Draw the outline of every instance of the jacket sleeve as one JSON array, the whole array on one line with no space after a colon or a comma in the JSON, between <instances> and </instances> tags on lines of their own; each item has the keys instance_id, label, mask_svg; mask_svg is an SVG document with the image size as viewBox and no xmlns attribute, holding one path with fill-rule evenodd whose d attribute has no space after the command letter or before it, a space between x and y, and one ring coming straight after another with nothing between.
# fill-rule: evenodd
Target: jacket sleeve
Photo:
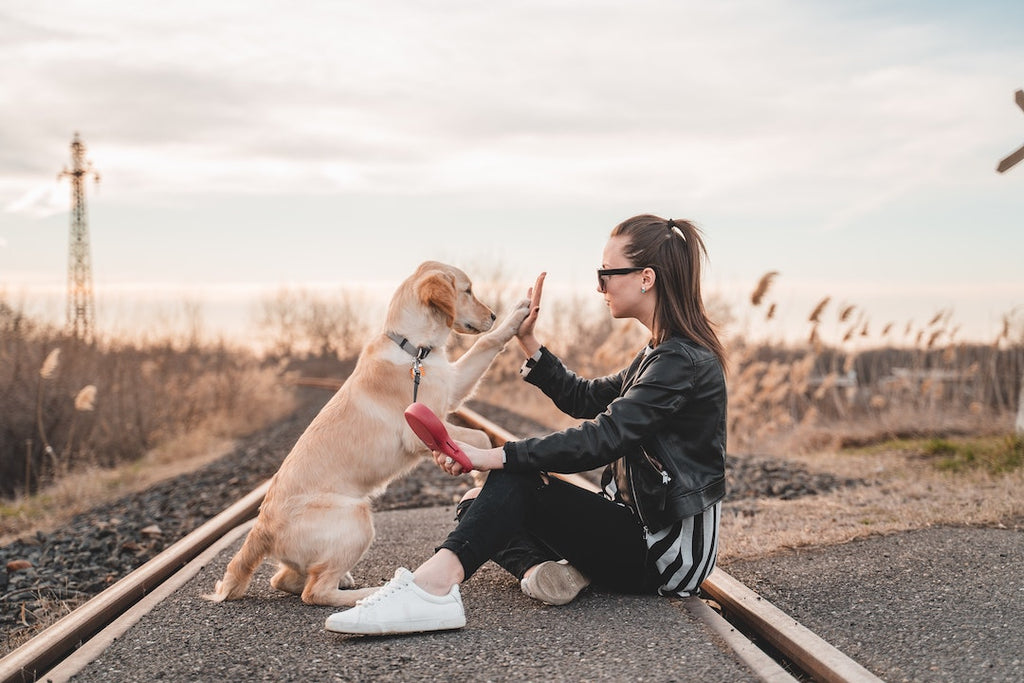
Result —
<instances>
[{"instance_id":1,"label":"jacket sleeve","mask_svg":"<svg viewBox=\"0 0 1024 683\"><path fill-rule=\"evenodd\" d=\"M624 393L610 402L602 413L578 426L545 436L507 442L504 447L506 461L505 468L511 471L546 471L564 473L585 471L606 465L639 447L642 440L656 432L684 406L694 385L695 369L691 357L676 350L658 348L641 362L636 379Z\"/></svg>"},{"instance_id":2,"label":"jacket sleeve","mask_svg":"<svg viewBox=\"0 0 1024 683\"><path fill-rule=\"evenodd\" d=\"M581 378L566 368L560 360L543 346L541 357L526 377L526 381L540 388L554 403L563 412L575 418L589 419L598 415L616 398L620 395L624 379L624 372L602 378L592 379Z\"/></svg>"}]
</instances>

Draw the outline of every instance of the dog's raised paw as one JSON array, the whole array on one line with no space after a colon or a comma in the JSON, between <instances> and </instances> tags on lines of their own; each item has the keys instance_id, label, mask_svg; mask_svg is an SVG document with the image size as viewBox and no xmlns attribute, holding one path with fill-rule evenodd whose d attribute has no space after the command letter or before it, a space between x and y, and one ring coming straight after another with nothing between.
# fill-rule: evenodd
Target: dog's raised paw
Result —
<instances>
[{"instance_id":1,"label":"dog's raised paw","mask_svg":"<svg viewBox=\"0 0 1024 683\"><path fill-rule=\"evenodd\" d=\"M530 299L525 299L516 303L512 310L508 313L499 326L490 333L503 342L508 342L518 331L519 327L529 314Z\"/></svg>"}]
</instances>

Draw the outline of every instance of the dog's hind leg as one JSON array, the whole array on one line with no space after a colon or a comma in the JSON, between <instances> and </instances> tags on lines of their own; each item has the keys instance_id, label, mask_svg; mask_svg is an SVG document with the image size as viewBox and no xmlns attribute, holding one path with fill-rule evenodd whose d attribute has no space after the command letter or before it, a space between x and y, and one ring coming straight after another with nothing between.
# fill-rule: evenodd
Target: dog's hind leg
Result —
<instances>
[{"instance_id":1,"label":"dog's hind leg","mask_svg":"<svg viewBox=\"0 0 1024 683\"><path fill-rule=\"evenodd\" d=\"M271 578L270 583L273 588L296 595L302 595L307 579L306 575L282 563L277 573Z\"/></svg>"},{"instance_id":2,"label":"dog's hind leg","mask_svg":"<svg viewBox=\"0 0 1024 683\"><path fill-rule=\"evenodd\" d=\"M308 581L301 595L303 602L314 605L326 605L340 607L354 605L356 601L371 594L377 590L378 586L366 588L349 590L341 590L337 587L347 577L350 582L352 575L347 572L343 575L334 570L325 569L321 564L310 568Z\"/></svg>"},{"instance_id":3,"label":"dog's hind leg","mask_svg":"<svg viewBox=\"0 0 1024 683\"><path fill-rule=\"evenodd\" d=\"M267 554L271 544L269 536L265 531L263 526L258 519L255 526L250 530L240 550L229 563L222 579L216 583L214 593L202 596L206 599L217 602L238 599L245 593L251 581L253 573Z\"/></svg>"},{"instance_id":4,"label":"dog's hind leg","mask_svg":"<svg viewBox=\"0 0 1024 683\"><path fill-rule=\"evenodd\" d=\"M304 603L337 606L349 606L377 589L342 590L338 587L351 588L355 583L349 570L356 565L373 541L374 531L370 506L367 501L359 501L334 520L331 526L331 539L323 539L321 547L329 547L329 552L322 554L322 560L307 567L307 581L300 595Z\"/></svg>"}]
</instances>

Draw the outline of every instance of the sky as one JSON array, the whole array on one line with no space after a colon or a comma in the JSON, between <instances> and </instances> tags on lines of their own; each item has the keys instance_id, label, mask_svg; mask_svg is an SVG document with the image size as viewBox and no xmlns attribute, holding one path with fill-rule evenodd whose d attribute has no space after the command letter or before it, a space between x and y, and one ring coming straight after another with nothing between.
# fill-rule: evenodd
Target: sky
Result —
<instances>
[{"instance_id":1,"label":"sky","mask_svg":"<svg viewBox=\"0 0 1024 683\"><path fill-rule=\"evenodd\" d=\"M1024 165L996 174L997 162L1024 144L1024 113L1013 101L1024 82L1024 2L736 0L713 3L684 0L471 2L467 0L163 3L6 0L0 15L0 293L28 309L62 320L67 275L70 186L56 176L69 162L69 142L78 131L102 182L88 185L88 213L98 330L145 325L151 308L180 306L183 296L204 311L207 328L243 333L254 301L282 288L388 293L424 259L439 259L460 266L479 282L494 273L525 289L539 271L547 271L549 295L599 300L593 275L610 229L640 212L693 220L703 230L709 253L704 294L728 305L737 324L752 334L800 339L810 330L807 315L824 295L835 309L853 304L875 332L888 322L920 328L944 310L962 339L993 340L1007 315L1024 315ZM766 299L779 311L770 323L749 303L749 294L767 271L779 271Z\"/></svg>"}]
</instances>

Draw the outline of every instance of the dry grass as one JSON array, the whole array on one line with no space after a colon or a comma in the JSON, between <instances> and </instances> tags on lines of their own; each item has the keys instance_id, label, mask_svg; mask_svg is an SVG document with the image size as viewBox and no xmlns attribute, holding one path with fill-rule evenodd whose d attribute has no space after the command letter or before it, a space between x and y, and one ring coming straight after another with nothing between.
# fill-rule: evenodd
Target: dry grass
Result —
<instances>
[{"instance_id":1,"label":"dry grass","mask_svg":"<svg viewBox=\"0 0 1024 683\"><path fill-rule=\"evenodd\" d=\"M219 455L235 438L257 430L292 411L294 405L293 391L282 383L281 368L243 350L170 335L139 342L103 339L87 345L52 327L36 322L6 304L0 295L0 496L0 535L6 536L57 524L96 503L151 485L155 481L191 469Z\"/></svg>"},{"instance_id":2,"label":"dry grass","mask_svg":"<svg viewBox=\"0 0 1024 683\"><path fill-rule=\"evenodd\" d=\"M862 479L872 483L789 501L764 499L756 504L755 514L729 513L728 506L723 516L720 558L724 566L733 560L754 559L787 548L833 545L872 535L886 534L938 525L977 525L1021 528L1024 524L1024 499L1019 494L1024 488L1024 469L1019 468L1008 473L992 474L982 467L953 474L943 470L931 459L900 451L880 451L871 453L849 453L823 452L811 455L791 456L792 460L813 471L826 471L837 476Z\"/></svg>"}]
</instances>

